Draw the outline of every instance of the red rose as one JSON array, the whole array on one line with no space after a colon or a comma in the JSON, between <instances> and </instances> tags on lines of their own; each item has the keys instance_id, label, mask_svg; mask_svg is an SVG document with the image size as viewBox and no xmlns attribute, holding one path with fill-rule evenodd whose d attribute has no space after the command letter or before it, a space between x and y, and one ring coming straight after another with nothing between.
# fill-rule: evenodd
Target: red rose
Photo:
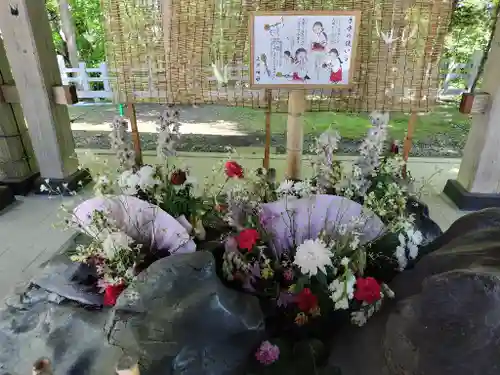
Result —
<instances>
[{"instance_id":1,"label":"red rose","mask_svg":"<svg viewBox=\"0 0 500 375\"><path fill-rule=\"evenodd\" d=\"M394 140L391 145L391 153L394 154L399 154L399 147L398 145Z\"/></svg>"},{"instance_id":2,"label":"red rose","mask_svg":"<svg viewBox=\"0 0 500 375\"><path fill-rule=\"evenodd\" d=\"M186 172L183 171L179 169L179 170L174 171L171 176L170 181L173 185L181 185L186 181L187 177Z\"/></svg>"},{"instance_id":3,"label":"red rose","mask_svg":"<svg viewBox=\"0 0 500 375\"><path fill-rule=\"evenodd\" d=\"M226 175L230 178L242 178L244 175L243 169L241 165L234 161L227 161L225 164L225 171Z\"/></svg>"},{"instance_id":4,"label":"red rose","mask_svg":"<svg viewBox=\"0 0 500 375\"><path fill-rule=\"evenodd\" d=\"M257 230L253 229L246 229L242 231L236 236L237 245L238 244L239 249L245 249L249 251L251 251L259 238L259 234Z\"/></svg>"},{"instance_id":5,"label":"red rose","mask_svg":"<svg viewBox=\"0 0 500 375\"><path fill-rule=\"evenodd\" d=\"M296 302L300 310L304 312L308 312L314 309L318 306L318 300L317 298L312 292L309 288L304 288L296 297Z\"/></svg>"},{"instance_id":6,"label":"red rose","mask_svg":"<svg viewBox=\"0 0 500 375\"><path fill-rule=\"evenodd\" d=\"M381 299L381 288L378 282L372 277L368 277L366 278L357 278L356 283L356 289L354 294L354 298L359 301L365 302L368 304L372 304L377 301Z\"/></svg>"},{"instance_id":7,"label":"red rose","mask_svg":"<svg viewBox=\"0 0 500 375\"><path fill-rule=\"evenodd\" d=\"M227 211L227 205L221 204L216 204L215 206L215 210L220 213L223 213Z\"/></svg>"},{"instance_id":8,"label":"red rose","mask_svg":"<svg viewBox=\"0 0 500 375\"><path fill-rule=\"evenodd\" d=\"M104 297L104 305L107 306L114 306L119 296L123 291L126 287L125 283L117 283L119 284L109 285L105 288Z\"/></svg>"}]
</instances>

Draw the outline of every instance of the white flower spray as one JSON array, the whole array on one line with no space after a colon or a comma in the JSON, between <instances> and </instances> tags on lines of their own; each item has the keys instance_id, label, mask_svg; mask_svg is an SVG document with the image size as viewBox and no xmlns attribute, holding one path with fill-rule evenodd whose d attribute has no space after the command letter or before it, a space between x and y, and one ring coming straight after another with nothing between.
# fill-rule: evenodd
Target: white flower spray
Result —
<instances>
[{"instance_id":1,"label":"white flower spray","mask_svg":"<svg viewBox=\"0 0 500 375\"><path fill-rule=\"evenodd\" d=\"M389 121L389 114L375 111L370 114L370 119L372 123L372 127L369 129L368 133L359 148L360 155L353 167L353 185L358 189L360 194L364 195L370 186L370 179L369 179L380 165L382 155L384 151L384 147L387 136L387 128Z\"/></svg>"},{"instance_id":2,"label":"white flower spray","mask_svg":"<svg viewBox=\"0 0 500 375\"><path fill-rule=\"evenodd\" d=\"M169 106L162 114L160 117L160 124L157 129L158 133L157 148L157 156L159 160L165 162L168 157L176 154L175 146L177 141L180 139L180 131L179 112L174 106Z\"/></svg>"},{"instance_id":3,"label":"white flower spray","mask_svg":"<svg viewBox=\"0 0 500 375\"><path fill-rule=\"evenodd\" d=\"M334 160L334 155L338 148L340 137L339 133L330 128L319 136L316 141L316 148L315 152L317 156L315 167L318 178L317 181L317 188L319 192L326 192L336 184L337 184L342 177L340 162Z\"/></svg>"},{"instance_id":4,"label":"white flower spray","mask_svg":"<svg viewBox=\"0 0 500 375\"><path fill-rule=\"evenodd\" d=\"M128 121L124 118L120 116L116 116L113 120L111 127L111 132L109 136L110 138L111 148L115 153L118 160L119 164L121 170L125 170L133 168L135 164L135 153L133 149L128 131Z\"/></svg>"}]
</instances>

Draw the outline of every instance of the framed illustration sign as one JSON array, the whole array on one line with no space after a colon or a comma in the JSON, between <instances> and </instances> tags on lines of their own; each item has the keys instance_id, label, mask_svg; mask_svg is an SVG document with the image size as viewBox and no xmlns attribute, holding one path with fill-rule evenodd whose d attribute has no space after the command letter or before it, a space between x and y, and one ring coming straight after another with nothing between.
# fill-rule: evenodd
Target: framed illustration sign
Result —
<instances>
[{"instance_id":1,"label":"framed illustration sign","mask_svg":"<svg viewBox=\"0 0 500 375\"><path fill-rule=\"evenodd\" d=\"M349 87L352 83L353 71L360 20L360 11L273 11L271 12L252 12L249 23L250 31L251 54L250 69L250 84L252 88L330 88L337 87L342 88Z\"/></svg>"}]
</instances>

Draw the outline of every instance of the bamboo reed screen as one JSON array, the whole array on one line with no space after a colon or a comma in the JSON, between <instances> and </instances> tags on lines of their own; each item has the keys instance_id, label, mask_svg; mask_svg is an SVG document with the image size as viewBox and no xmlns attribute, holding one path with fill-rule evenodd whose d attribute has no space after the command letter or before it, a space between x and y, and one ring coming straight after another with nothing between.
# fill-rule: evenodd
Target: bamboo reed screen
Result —
<instances>
[{"instance_id":1,"label":"bamboo reed screen","mask_svg":"<svg viewBox=\"0 0 500 375\"><path fill-rule=\"evenodd\" d=\"M407 111L413 110L426 111L432 108L437 97L439 60L451 13L451 0L195 0L102 0L106 23L108 60L115 91L115 100L121 102L151 102L185 104L215 103L241 106L266 107L266 96L264 90L250 90L249 85L249 37L248 24L250 12L256 10L360 10L362 14L352 89L338 91L322 90L308 90L308 111L368 111L372 110ZM273 102L277 110L286 109L287 90L273 90ZM215 76L213 66L222 71L226 65L229 72L227 83L221 83Z\"/></svg>"}]
</instances>

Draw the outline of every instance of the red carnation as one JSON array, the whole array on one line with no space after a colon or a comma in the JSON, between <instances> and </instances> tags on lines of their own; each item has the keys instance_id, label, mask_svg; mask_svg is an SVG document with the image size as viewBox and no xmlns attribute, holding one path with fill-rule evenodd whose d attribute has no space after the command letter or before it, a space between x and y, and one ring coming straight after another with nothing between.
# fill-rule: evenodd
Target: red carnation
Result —
<instances>
[{"instance_id":1,"label":"red carnation","mask_svg":"<svg viewBox=\"0 0 500 375\"><path fill-rule=\"evenodd\" d=\"M356 289L354 294L354 298L359 301L365 302L368 304L372 304L377 301L381 299L381 288L378 282L372 277L368 277L366 278L357 278L356 283Z\"/></svg>"},{"instance_id":2,"label":"red carnation","mask_svg":"<svg viewBox=\"0 0 500 375\"><path fill-rule=\"evenodd\" d=\"M228 178L243 178L244 174L242 166L237 163L238 162L232 161L227 161L225 164L225 172Z\"/></svg>"},{"instance_id":3,"label":"red carnation","mask_svg":"<svg viewBox=\"0 0 500 375\"><path fill-rule=\"evenodd\" d=\"M314 309L318 306L318 299L312 292L309 288L304 288L296 297L296 302L299 308L302 312L308 312Z\"/></svg>"},{"instance_id":4,"label":"red carnation","mask_svg":"<svg viewBox=\"0 0 500 375\"><path fill-rule=\"evenodd\" d=\"M103 302L105 306L114 306L119 296L123 291L126 287L126 286L124 282L112 285L108 285L105 289L104 296L104 302Z\"/></svg>"},{"instance_id":5,"label":"red carnation","mask_svg":"<svg viewBox=\"0 0 500 375\"><path fill-rule=\"evenodd\" d=\"M237 245L238 244L239 249L245 249L249 251L251 251L259 238L259 234L257 230L253 229L246 229L242 231L236 236Z\"/></svg>"},{"instance_id":6,"label":"red carnation","mask_svg":"<svg viewBox=\"0 0 500 375\"><path fill-rule=\"evenodd\" d=\"M179 170L174 171L171 176L170 181L173 185L181 185L186 181L187 177L186 172L183 171L179 169Z\"/></svg>"}]
</instances>

